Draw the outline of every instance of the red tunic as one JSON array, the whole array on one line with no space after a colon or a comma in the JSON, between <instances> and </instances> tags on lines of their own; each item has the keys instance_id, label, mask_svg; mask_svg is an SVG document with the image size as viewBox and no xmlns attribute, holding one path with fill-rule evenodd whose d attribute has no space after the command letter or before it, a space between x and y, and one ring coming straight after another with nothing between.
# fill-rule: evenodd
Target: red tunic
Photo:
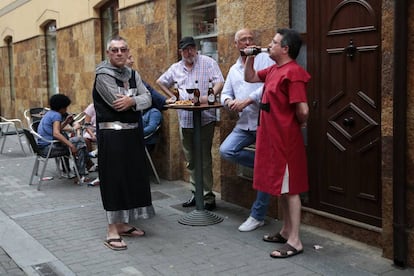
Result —
<instances>
[{"instance_id":1,"label":"red tunic","mask_svg":"<svg viewBox=\"0 0 414 276\"><path fill-rule=\"evenodd\" d=\"M283 181L287 167L289 174L289 194L297 194L308 191L308 182L307 165L305 147L300 125L296 118L296 103L303 102L307 102L306 91L306 85L310 78L310 75L294 61L280 66L274 65L258 72L259 78L265 82L262 103L269 104L270 110L266 111L262 109L260 113L259 125L257 129L256 146L253 187L258 190L274 195L280 195Z\"/></svg>"}]
</instances>

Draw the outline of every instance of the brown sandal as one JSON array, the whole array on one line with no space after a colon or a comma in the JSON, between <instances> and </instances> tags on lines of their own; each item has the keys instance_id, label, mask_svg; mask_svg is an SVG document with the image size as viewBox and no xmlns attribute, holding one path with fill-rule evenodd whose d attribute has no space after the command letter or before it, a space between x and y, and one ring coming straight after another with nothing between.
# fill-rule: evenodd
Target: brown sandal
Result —
<instances>
[{"instance_id":1,"label":"brown sandal","mask_svg":"<svg viewBox=\"0 0 414 276\"><path fill-rule=\"evenodd\" d=\"M268 234L263 236L263 241L275 243L285 243L288 241L279 233L275 233L277 234Z\"/></svg>"},{"instance_id":2,"label":"brown sandal","mask_svg":"<svg viewBox=\"0 0 414 276\"><path fill-rule=\"evenodd\" d=\"M303 253L303 249L299 250L298 250L289 244L287 243L285 243L282 247L270 253L270 257L275 258L286 258L290 257ZM273 252L277 252L281 255L274 255Z\"/></svg>"},{"instance_id":3,"label":"brown sandal","mask_svg":"<svg viewBox=\"0 0 414 276\"><path fill-rule=\"evenodd\" d=\"M127 249L127 245L116 246L111 243L118 242L122 242L122 238L121 237L119 238L108 238L108 239L104 241L104 245L109 248L116 251L126 250Z\"/></svg>"},{"instance_id":4,"label":"brown sandal","mask_svg":"<svg viewBox=\"0 0 414 276\"><path fill-rule=\"evenodd\" d=\"M119 233L120 236L135 237L140 237L145 236L145 231L141 229L138 229L134 227L131 227L129 230ZM139 233L140 232L143 234L134 234L135 231Z\"/></svg>"}]
</instances>

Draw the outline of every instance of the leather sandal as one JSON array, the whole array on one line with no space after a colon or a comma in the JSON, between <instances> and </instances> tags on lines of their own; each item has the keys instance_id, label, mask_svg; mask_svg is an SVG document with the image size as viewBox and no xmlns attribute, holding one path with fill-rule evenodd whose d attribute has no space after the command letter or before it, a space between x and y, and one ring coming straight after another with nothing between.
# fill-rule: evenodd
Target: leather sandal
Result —
<instances>
[{"instance_id":1,"label":"leather sandal","mask_svg":"<svg viewBox=\"0 0 414 276\"><path fill-rule=\"evenodd\" d=\"M267 234L263 236L263 241L275 243L285 243L288 241L279 233L275 233L277 234Z\"/></svg>"}]
</instances>

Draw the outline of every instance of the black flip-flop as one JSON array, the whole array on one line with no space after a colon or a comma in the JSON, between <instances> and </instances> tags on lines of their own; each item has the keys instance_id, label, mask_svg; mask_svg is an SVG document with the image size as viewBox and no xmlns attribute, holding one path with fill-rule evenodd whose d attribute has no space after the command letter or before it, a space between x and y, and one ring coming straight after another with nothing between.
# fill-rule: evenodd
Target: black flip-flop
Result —
<instances>
[{"instance_id":1,"label":"black flip-flop","mask_svg":"<svg viewBox=\"0 0 414 276\"><path fill-rule=\"evenodd\" d=\"M121 237L119 238L111 238L104 241L104 245L110 249L115 250L113 251L117 251L126 250L127 249L127 245L121 246L115 246L110 243L115 242L121 242L123 241Z\"/></svg>"},{"instance_id":2,"label":"black flip-flop","mask_svg":"<svg viewBox=\"0 0 414 276\"><path fill-rule=\"evenodd\" d=\"M275 233L277 234L268 234L263 236L263 241L275 243L285 243L288 241L279 233Z\"/></svg>"},{"instance_id":3,"label":"black flip-flop","mask_svg":"<svg viewBox=\"0 0 414 276\"><path fill-rule=\"evenodd\" d=\"M120 236L135 237L140 237L145 236L145 231L141 229L138 229L134 227L131 227L129 230L119 233ZM142 231L143 234L141 235L137 235L131 234L135 231L138 231L136 232Z\"/></svg>"},{"instance_id":4,"label":"black flip-flop","mask_svg":"<svg viewBox=\"0 0 414 276\"><path fill-rule=\"evenodd\" d=\"M287 243L286 243L280 248L273 251L275 251L280 253L280 255L272 255L274 254L270 253L270 257L275 258L287 258L303 253L303 249L299 250L298 250L289 244Z\"/></svg>"}]
</instances>

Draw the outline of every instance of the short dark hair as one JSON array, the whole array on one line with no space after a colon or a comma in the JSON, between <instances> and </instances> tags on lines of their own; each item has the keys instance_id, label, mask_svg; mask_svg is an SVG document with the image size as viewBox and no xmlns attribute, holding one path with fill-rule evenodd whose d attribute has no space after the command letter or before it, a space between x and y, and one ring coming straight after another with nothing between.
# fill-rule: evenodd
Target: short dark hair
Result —
<instances>
[{"instance_id":1,"label":"short dark hair","mask_svg":"<svg viewBox=\"0 0 414 276\"><path fill-rule=\"evenodd\" d=\"M71 102L70 98L63 94L56 94L52 96L51 96L49 100L49 105L51 109L55 111L59 111L60 109L68 107L71 103Z\"/></svg>"},{"instance_id":2,"label":"short dark hair","mask_svg":"<svg viewBox=\"0 0 414 276\"><path fill-rule=\"evenodd\" d=\"M277 34L278 33L283 37L281 41L281 47L285 47L287 46L289 47L288 54L290 58L295 59L296 59L299 54L300 49L302 44L302 40L299 33L296 31L292 29L285 28L281 28L277 30Z\"/></svg>"}]
</instances>

